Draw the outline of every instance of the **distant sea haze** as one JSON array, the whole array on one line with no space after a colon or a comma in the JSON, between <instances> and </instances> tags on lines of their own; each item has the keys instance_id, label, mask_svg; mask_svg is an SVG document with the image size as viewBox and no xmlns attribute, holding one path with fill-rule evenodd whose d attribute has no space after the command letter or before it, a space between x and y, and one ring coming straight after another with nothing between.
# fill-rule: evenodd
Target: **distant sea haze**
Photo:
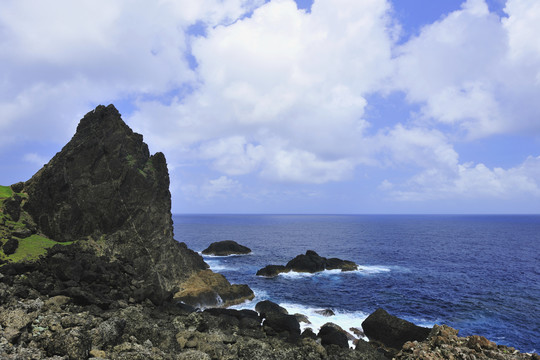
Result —
<instances>
[{"instance_id":1,"label":"distant sea haze","mask_svg":"<svg viewBox=\"0 0 540 360\"><path fill-rule=\"evenodd\" d=\"M266 299L279 303L293 313L305 313L316 328L331 320L344 328L359 327L368 314L380 307L395 315L421 325L445 324L460 330L459 336L482 335L499 344L512 346L523 352L540 352L540 216L532 215L247 215L174 215L175 238L199 253L214 241L233 240L252 249L252 255L204 258L214 271L224 274L233 283L246 283L256 292L256 299L240 307L253 308L256 302ZM307 250L314 250L322 256L351 260L360 265L360 270L353 272L328 271L317 274L283 274L271 279L255 276L257 270L269 264L283 264ZM335 317L325 318L313 311L329 308L336 313Z\"/></svg>"}]
</instances>

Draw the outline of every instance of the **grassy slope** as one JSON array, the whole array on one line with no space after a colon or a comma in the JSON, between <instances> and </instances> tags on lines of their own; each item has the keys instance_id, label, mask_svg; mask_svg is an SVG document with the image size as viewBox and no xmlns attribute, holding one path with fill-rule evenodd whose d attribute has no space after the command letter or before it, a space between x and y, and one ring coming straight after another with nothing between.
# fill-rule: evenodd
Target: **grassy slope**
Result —
<instances>
[{"instance_id":1,"label":"grassy slope","mask_svg":"<svg viewBox=\"0 0 540 360\"><path fill-rule=\"evenodd\" d=\"M46 253L46 250L51 247L58 244L63 245L70 245L72 242L59 243L40 235L35 234L23 239L19 239L19 246L14 254L7 256L4 253L1 246L6 242L11 232L9 228L17 229L26 227L26 225L20 221L16 222L12 221L9 216L3 213L1 207L5 199L13 195L12 189L8 186L0 186L0 259L12 262L19 262L24 260L31 261L35 260ZM22 219L30 216L26 214L20 217ZM27 194L19 194L21 197L26 198Z\"/></svg>"},{"instance_id":2,"label":"grassy slope","mask_svg":"<svg viewBox=\"0 0 540 360\"><path fill-rule=\"evenodd\" d=\"M19 246L17 250L14 254L7 256L1 252L0 255L1 258L12 262L19 262L24 260L31 261L38 259L42 255L46 254L46 249L58 244L63 245L69 245L74 242L68 242L60 243L38 235L32 235L24 239L19 239Z\"/></svg>"}]
</instances>

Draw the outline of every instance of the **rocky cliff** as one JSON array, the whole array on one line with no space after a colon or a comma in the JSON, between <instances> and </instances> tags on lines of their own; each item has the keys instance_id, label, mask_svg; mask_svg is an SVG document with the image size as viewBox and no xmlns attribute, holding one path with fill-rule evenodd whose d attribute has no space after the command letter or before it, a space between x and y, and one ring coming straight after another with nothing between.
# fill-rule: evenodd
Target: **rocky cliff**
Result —
<instances>
[{"instance_id":1,"label":"rocky cliff","mask_svg":"<svg viewBox=\"0 0 540 360\"><path fill-rule=\"evenodd\" d=\"M92 247L100 255L112 259L126 260L133 266L135 276L144 283L153 301L159 302L181 289L181 284L208 267L199 255L173 239L173 228L171 214L171 198L169 190L169 178L165 156L161 153L150 155L148 147L143 141L143 136L132 131L123 121L118 111L113 105L98 107L84 116L78 126L75 134L68 144L25 184L22 191L28 195L23 208L34 220L40 232L57 242L84 241L83 246ZM249 292L243 291L246 297L250 296Z\"/></svg>"}]
</instances>

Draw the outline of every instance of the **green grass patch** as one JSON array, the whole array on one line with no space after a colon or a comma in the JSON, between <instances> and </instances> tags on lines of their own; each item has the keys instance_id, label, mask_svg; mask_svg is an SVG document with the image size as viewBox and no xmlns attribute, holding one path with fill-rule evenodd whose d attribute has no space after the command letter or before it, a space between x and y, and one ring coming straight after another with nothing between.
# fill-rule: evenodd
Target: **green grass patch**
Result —
<instances>
[{"instance_id":1,"label":"green grass patch","mask_svg":"<svg viewBox=\"0 0 540 360\"><path fill-rule=\"evenodd\" d=\"M4 186L0 185L0 198L4 198L4 199L12 196L13 195L13 191L12 190L9 186Z\"/></svg>"},{"instance_id":2,"label":"green grass patch","mask_svg":"<svg viewBox=\"0 0 540 360\"><path fill-rule=\"evenodd\" d=\"M1 257L6 260L13 262L28 261L32 261L36 260L41 256L46 254L46 250L51 247L55 245L69 245L74 242L64 242L60 243L38 235L31 235L30 237L23 239L19 240L19 246L14 254L7 256L2 252Z\"/></svg>"}]
</instances>

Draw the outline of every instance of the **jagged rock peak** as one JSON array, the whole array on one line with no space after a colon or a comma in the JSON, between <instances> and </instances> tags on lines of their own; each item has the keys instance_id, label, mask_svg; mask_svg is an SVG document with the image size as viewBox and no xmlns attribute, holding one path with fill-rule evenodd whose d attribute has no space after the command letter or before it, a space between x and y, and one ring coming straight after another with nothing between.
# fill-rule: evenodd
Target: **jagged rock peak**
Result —
<instances>
[{"instance_id":1,"label":"jagged rock peak","mask_svg":"<svg viewBox=\"0 0 540 360\"><path fill-rule=\"evenodd\" d=\"M112 258L127 259L132 262L136 271L155 292L174 291L178 283L187 279L191 274L207 268L201 257L173 239L169 177L165 157L161 152L151 156L142 136L134 132L125 124L114 105L105 106L100 105L81 120L73 137L53 159L25 183L24 190L29 196L24 208L33 218L42 233L57 241L82 240L95 243L103 254Z\"/></svg>"},{"instance_id":2,"label":"jagged rock peak","mask_svg":"<svg viewBox=\"0 0 540 360\"><path fill-rule=\"evenodd\" d=\"M169 176L164 155L160 153L150 156L148 147L143 141L142 135L133 132L123 121L118 111L113 105L105 106L100 105L81 120L71 141L42 169L27 182L25 187L30 197L26 205L27 211L33 215L41 229L45 234L58 241L67 241L105 233L109 233L127 225L126 221L140 216L141 206L151 206L153 212L148 212L146 217L172 236L172 223L170 217L158 219L161 224L156 224L157 219L151 215L170 214Z\"/></svg>"}]
</instances>

